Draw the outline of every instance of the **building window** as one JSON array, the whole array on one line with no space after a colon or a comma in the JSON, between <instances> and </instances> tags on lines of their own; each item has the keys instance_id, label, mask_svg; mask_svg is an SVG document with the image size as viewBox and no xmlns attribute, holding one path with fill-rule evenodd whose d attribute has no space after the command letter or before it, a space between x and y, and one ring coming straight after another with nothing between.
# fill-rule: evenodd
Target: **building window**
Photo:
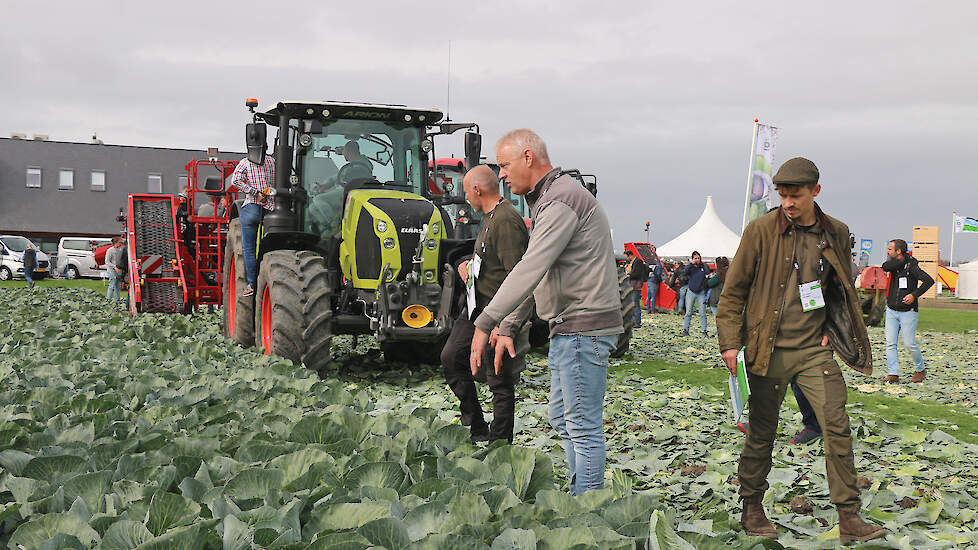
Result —
<instances>
[{"instance_id":1,"label":"building window","mask_svg":"<svg viewBox=\"0 0 978 550\"><path fill-rule=\"evenodd\" d=\"M91 191L105 191L105 171L101 170L93 170L91 173Z\"/></svg>"},{"instance_id":2,"label":"building window","mask_svg":"<svg viewBox=\"0 0 978 550\"><path fill-rule=\"evenodd\" d=\"M59 190L73 190L73 170L67 169L61 169L59 172Z\"/></svg>"},{"instance_id":3,"label":"building window","mask_svg":"<svg viewBox=\"0 0 978 550\"><path fill-rule=\"evenodd\" d=\"M189 184L188 176L179 176L178 179L178 187L181 193Z\"/></svg>"},{"instance_id":4,"label":"building window","mask_svg":"<svg viewBox=\"0 0 978 550\"><path fill-rule=\"evenodd\" d=\"M162 174L158 173L148 173L148 193L162 193Z\"/></svg>"},{"instance_id":5,"label":"building window","mask_svg":"<svg viewBox=\"0 0 978 550\"><path fill-rule=\"evenodd\" d=\"M41 168L37 167L28 167L26 173L26 188L41 188Z\"/></svg>"}]
</instances>

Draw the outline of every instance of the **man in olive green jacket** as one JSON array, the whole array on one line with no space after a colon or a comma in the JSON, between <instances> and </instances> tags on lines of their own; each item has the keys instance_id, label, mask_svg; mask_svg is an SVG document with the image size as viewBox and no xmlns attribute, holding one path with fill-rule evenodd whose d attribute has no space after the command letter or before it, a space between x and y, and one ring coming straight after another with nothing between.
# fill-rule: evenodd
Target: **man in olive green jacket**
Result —
<instances>
[{"instance_id":1,"label":"man in olive green jacket","mask_svg":"<svg viewBox=\"0 0 978 550\"><path fill-rule=\"evenodd\" d=\"M716 317L721 355L730 372L735 374L737 353L743 347L750 385L749 428L739 465L740 495L744 503L741 522L748 535L776 537L776 530L766 517L761 502L765 492L781 403L791 382L795 380L813 407L823 428L827 476L831 500L839 512L840 537L843 543L885 536L886 529L865 523L858 514L861 503L857 486L849 418L845 408L847 396L846 382L833 355L833 351L847 364L864 375L872 372L871 348L851 277L849 229L844 223L824 214L814 201L820 190L817 167L808 159L796 158L784 163L774 178L782 205L746 226L736 255L728 270Z\"/></svg>"}]
</instances>

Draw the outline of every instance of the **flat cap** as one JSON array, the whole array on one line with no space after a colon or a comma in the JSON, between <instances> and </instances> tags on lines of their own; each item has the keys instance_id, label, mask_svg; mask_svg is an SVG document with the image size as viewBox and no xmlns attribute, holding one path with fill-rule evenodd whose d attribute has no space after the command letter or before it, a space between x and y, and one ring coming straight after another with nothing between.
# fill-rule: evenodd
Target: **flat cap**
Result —
<instances>
[{"instance_id":1,"label":"flat cap","mask_svg":"<svg viewBox=\"0 0 978 550\"><path fill-rule=\"evenodd\" d=\"M775 186L782 185L798 185L818 183L819 177L819 173L815 164L811 161L802 157L795 157L783 163L772 180Z\"/></svg>"}]
</instances>

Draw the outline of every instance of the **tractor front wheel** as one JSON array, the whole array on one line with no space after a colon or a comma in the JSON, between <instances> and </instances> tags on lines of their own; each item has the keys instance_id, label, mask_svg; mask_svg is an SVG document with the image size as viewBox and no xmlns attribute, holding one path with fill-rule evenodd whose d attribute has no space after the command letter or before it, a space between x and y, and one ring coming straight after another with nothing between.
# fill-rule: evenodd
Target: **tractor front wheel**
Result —
<instances>
[{"instance_id":1,"label":"tractor front wheel","mask_svg":"<svg viewBox=\"0 0 978 550\"><path fill-rule=\"evenodd\" d=\"M255 340L254 317L255 296L244 297L240 295L248 284L244 264L240 219L235 219L230 222L226 241L224 263L222 270L223 313L223 331L225 336L244 346L252 346Z\"/></svg>"},{"instance_id":2,"label":"tractor front wheel","mask_svg":"<svg viewBox=\"0 0 978 550\"><path fill-rule=\"evenodd\" d=\"M286 358L297 364L303 364L309 369L319 371L326 367L331 358L332 320L331 290L328 284L326 264L322 256L312 251L280 250L266 253L262 259L256 292L255 331L255 345L262 348L266 354L275 354Z\"/></svg>"},{"instance_id":3,"label":"tractor front wheel","mask_svg":"<svg viewBox=\"0 0 978 550\"><path fill-rule=\"evenodd\" d=\"M619 286L621 302L622 320L624 331L619 337L615 349L611 352L610 356L614 358L621 358L629 349L634 323L634 308L636 307L634 302L633 293L638 292L631 287L629 276L624 266L618 266L618 272Z\"/></svg>"}]
</instances>

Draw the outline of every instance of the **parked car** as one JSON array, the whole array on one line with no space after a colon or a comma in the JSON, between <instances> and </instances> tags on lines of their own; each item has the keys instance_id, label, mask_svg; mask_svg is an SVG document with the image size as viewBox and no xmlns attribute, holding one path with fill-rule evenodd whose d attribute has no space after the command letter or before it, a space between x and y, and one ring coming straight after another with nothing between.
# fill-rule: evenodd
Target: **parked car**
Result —
<instances>
[{"instance_id":1,"label":"parked car","mask_svg":"<svg viewBox=\"0 0 978 550\"><path fill-rule=\"evenodd\" d=\"M96 261L94 249L111 244L111 239L96 237L62 237L59 242L57 256L58 260L57 271L68 279L76 279L80 277L102 278L105 266L100 266Z\"/></svg>"},{"instance_id":2,"label":"parked car","mask_svg":"<svg viewBox=\"0 0 978 550\"><path fill-rule=\"evenodd\" d=\"M45 253L41 252L38 246L25 237L12 235L0 235L0 280L10 280L14 278L23 278L24 269L21 258L26 247L30 246L37 250L37 265L33 273L33 279L38 280L45 278L49 274L50 266L50 259Z\"/></svg>"}]
</instances>

